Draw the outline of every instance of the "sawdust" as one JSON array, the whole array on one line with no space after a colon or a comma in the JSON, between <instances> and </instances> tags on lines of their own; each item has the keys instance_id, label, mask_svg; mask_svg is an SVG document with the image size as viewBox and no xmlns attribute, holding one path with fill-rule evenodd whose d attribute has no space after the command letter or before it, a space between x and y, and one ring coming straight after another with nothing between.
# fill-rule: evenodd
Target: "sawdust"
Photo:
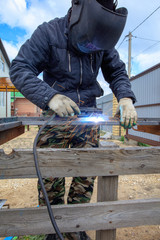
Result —
<instances>
[{"instance_id":1,"label":"sawdust","mask_svg":"<svg viewBox=\"0 0 160 240\"><path fill-rule=\"evenodd\" d=\"M16 179L12 180L0 180L0 199L7 199L7 202L10 206L10 208L18 208L35 207L38 205L37 184L37 179ZM119 186L118 199L123 200L135 199L160 198L160 175L154 175L143 175L121 176L119 178ZM142 226L138 227L119 229L117 231L117 240L132 240L130 239L139 240L160 240L160 226ZM37 132L37 128L32 127L30 131L7 143L1 146L0 148L3 148L6 153L12 152L12 148L32 148L33 141L35 136ZM97 181L96 181L93 195L92 202L96 202L97 188ZM92 240L96 239L95 238L95 231L87 231ZM66 192L68 191L71 179L72 178L67 178L66 185ZM115 142L118 143L122 146L126 146L118 141Z\"/></svg>"}]
</instances>

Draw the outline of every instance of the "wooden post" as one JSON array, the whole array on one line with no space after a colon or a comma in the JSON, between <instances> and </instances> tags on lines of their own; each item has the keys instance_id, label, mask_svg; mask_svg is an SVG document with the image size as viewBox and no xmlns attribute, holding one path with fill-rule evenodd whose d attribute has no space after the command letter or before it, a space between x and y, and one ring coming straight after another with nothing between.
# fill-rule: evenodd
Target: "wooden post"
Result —
<instances>
[{"instance_id":1,"label":"wooden post","mask_svg":"<svg viewBox=\"0 0 160 240\"><path fill-rule=\"evenodd\" d=\"M6 87L6 118L8 115L8 100L7 97L8 99L7 90L7 85Z\"/></svg>"},{"instance_id":2,"label":"wooden post","mask_svg":"<svg viewBox=\"0 0 160 240\"><path fill-rule=\"evenodd\" d=\"M109 201L113 201L117 200L118 190L118 176L115 176L111 177L98 177L98 181L97 200L98 202ZM108 230L98 231L96 233L96 240L116 240L116 229L112 230Z\"/></svg>"}]
</instances>

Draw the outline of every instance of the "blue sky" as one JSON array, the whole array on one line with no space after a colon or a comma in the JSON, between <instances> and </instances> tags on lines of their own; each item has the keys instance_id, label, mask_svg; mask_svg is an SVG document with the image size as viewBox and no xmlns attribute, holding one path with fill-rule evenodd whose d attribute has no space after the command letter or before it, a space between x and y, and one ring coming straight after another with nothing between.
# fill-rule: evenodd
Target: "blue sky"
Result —
<instances>
[{"instance_id":1,"label":"blue sky","mask_svg":"<svg viewBox=\"0 0 160 240\"><path fill-rule=\"evenodd\" d=\"M11 61L16 56L20 47L31 35L36 27L45 21L48 21L56 17L60 17L65 15L70 6L71 0L0 0L0 37L2 40ZM160 62L160 8L155 13L138 28L133 32L132 45L132 75L135 75ZM121 58L126 64L127 68L128 56L128 42L127 38L123 41L124 37L131 31L134 29L147 17L156 9L160 6L160 0L127 0L118 0L118 7L125 6L128 10L129 13L127 23L123 33L116 47L118 48ZM103 80L102 74L100 72L98 79L105 91L105 94L109 93L110 91L107 85ZM120 43L122 43L119 48Z\"/></svg>"}]
</instances>

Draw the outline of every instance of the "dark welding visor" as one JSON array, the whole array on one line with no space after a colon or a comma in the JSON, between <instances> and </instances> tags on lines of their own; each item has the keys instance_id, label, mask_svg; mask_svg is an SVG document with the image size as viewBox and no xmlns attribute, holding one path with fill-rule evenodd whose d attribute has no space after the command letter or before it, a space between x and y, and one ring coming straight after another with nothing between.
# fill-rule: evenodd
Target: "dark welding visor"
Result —
<instances>
[{"instance_id":1,"label":"dark welding visor","mask_svg":"<svg viewBox=\"0 0 160 240\"><path fill-rule=\"evenodd\" d=\"M86 53L90 53L99 51L104 50L108 50L114 47L118 41L121 35L125 25L128 12L126 8L122 8L111 10L101 5L98 1L94 0L73 0L72 12L69 25L69 30L68 34L69 46L75 50Z\"/></svg>"}]
</instances>

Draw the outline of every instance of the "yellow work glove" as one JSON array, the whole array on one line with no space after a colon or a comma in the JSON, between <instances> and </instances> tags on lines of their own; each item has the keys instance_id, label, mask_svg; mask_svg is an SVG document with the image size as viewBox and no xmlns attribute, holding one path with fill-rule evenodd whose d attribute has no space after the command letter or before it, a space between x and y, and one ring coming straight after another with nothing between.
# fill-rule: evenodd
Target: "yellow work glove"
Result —
<instances>
[{"instance_id":1,"label":"yellow work glove","mask_svg":"<svg viewBox=\"0 0 160 240\"><path fill-rule=\"evenodd\" d=\"M132 128L132 126L135 126L137 121L137 113L133 104L132 99L128 98L124 98L120 99L116 112L115 116L120 116L120 120L121 126L122 126L126 129L128 128Z\"/></svg>"},{"instance_id":2,"label":"yellow work glove","mask_svg":"<svg viewBox=\"0 0 160 240\"><path fill-rule=\"evenodd\" d=\"M63 117L74 116L75 112L77 114L80 114L80 110L76 103L69 98L65 96L60 94L56 94L49 102L48 104L49 108L53 110L58 116Z\"/></svg>"}]
</instances>

